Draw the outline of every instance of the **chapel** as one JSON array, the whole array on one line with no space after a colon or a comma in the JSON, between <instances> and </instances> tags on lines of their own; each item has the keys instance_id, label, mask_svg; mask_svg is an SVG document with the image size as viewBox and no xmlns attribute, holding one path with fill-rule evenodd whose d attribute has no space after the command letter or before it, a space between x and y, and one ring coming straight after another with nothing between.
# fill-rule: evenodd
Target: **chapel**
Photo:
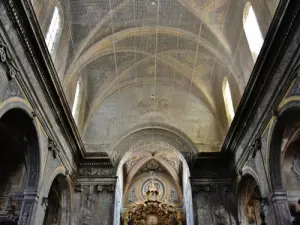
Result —
<instances>
[{"instance_id":1,"label":"chapel","mask_svg":"<svg viewBox=\"0 0 300 225\"><path fill-rule=\"evenodd\" d=\"M300 0L0 0L0 225L300 225Z\"/></svg>"}]
</instances>

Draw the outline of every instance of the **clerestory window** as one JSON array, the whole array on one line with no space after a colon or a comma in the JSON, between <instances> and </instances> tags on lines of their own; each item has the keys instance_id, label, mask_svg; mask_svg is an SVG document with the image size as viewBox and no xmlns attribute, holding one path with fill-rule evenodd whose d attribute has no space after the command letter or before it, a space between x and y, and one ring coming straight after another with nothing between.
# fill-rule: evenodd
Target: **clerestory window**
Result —
<instances>
[{"instance_id":1,"label":"clerestory window","mask_svg":"<svg viewBox=\"0 0 300 225\"><path fill-rule=\"evenodd\" d=\"M233 119L235 114L234 109L233 103L232 100L231 92L229 83L227 78L225 76L223 83L223 95L226 111L228 121L229 125L230 125Z\"/></svg>"},{"instance_id":2,"label":"clerestory window","mask_svg":"<svg viewBox=\"0 0 300 225\"><path fill-rule=\"evenodd\" d=\"M61 26L61 19L59 13L58 7L55 7L54 10L52 18L45 38L46 44L51 55L54 52L56 43L59 39L61 29L60 24Z\"/></svg>"},{"instance_id":3,"label":"clerestory window","mask_svg":"<svg viewBox=\"0 0 300 225\"><path fill-rule=\"evenodd\" d=\"M77 83L75 93L72 109L72 113L73 117L76 122L77 123L79 115L80 110L81 94L81 85L79 81L77 81Z\"/></svg>"},{"instance_id":4,"label":"clerestory window","mask_svg":"<svg viewBox=\"0 0 300 225\"><path fill-rule=\"evenodd\" d=\"M243 25L246 36L249 46L252 56L253 60L256 61L264 41L263 38L255 13L251 4L251 3L248 2L245 7L244 12Z\"/></svg>"}]
</instances>

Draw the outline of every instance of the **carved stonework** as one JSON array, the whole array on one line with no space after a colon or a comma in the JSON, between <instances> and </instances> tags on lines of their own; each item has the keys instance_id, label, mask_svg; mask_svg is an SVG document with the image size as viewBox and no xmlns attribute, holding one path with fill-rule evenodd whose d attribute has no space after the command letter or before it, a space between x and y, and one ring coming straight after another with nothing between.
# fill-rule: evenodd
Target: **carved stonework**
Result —
<instances>
[{"instance_id":1,"label":"carved stonework","mask_svg":"<svg viewBox=\"0 0 300 225\"><path fill-rule=\"evenodd\" d=\"M196 159L196 152L198 152L197 148L194 144L187 141L186 139L166 130L160 129L154 129L154 128L150 130L142 130L135 133L134 133L127 138L125 139L116 146L113 151L113 156L112 160L114 164L117 164L121 159L124 154L131 148L133 143L134 143L138 140L145 139L147 139L147 137L156 138L159 140L163 140L177 149L181 149L182 153L188 162L190 162ZM189 154L184 154L184 153L188 153Z\"/></svg>"},{"instance_id":2,"label":"carved stonework","mask_svg":"<svg viewBox=\"0 0 300 225\"><path fill-rule=\"evenodd\" d=\"M7 47L0 41L0 62L4 63L7 69L7 76L8 80L13 80L11 79L15 78L18 73L18 71L14 65L11 59L8 55L7 51Z\"/></svg>"},{"instance_id":3,"label":"carved stonework","mask_svg":"<svg viewBox=\"0 0 300 225\"><path fill-rule=\"evenodd\" d=\"M158 171L163 172L165 171L164 168L162 168L156 160L152 159L150 161L146 163L144 167L143 166L142 171Z\"/></svg>"},{"instance_id":4,"label":"carved stonework","mask_svg":"<svg viewBox=\"0 0 300 225\"><path fill-rule=\"evenodd\" d=\"M5 93L3 100L5 100L11 97L19 97L24 98L23 93L22 94L21 90L18 85L16 80L12 80L8 83L8 87Z\"/></svg>"},{"instance_id":5,"label":"carved stonework","mask_svg":"<svg viewBox=\"0 0 300 225\"><path fill-rule=\"evenodd\" d=\"M298 155L296 155L294 160L293 163L292 170L295 172L297 180L300 180L300 156Z\"/></svg>"},{"instance_id":6,"label":"carved stonework","mask_svg":"<svg viewBox=\"0 0 300 225\"><path fill-rule=\"evenodd\" d=\"M260 151L262 147L262 143L260 138L257 138L251 146L252 154L252 158L255 158L257 151Z\"/></svg>"},{"instance_id":7,"label":"carved stonework","mask_svg":"<svg viewBox=\"0 0 300 225\"><path fill-rule=\"evenodd\" d=\"M79 168L79 176L97 177L109 177L113 176L114 172L113 169L105 168L92 168L86 167L88 168Z\"/></svg>"},{"instance_id":8,"label":"carved stonework","mask_svg":"<svg viewBox=\"0 0 300 225\"><path fill-rule=\"evenodd\" d=\"M96 191L97 190L99 192L114 192L115 190L115 185L113 184L106 184L104 185L97 185Z\"/></svg>"},{"instance_id":9,"label":"carved stonework","mask_svg":"<svg viewBox=\"0 0 300 225\"><path fill-rule=\"evenodd\" d=\"M41 203L45 211L47 209L48 205L48 198L47 197L43 197L42 202L43 203Z\"/></svg>"},{"instance_id":10,"label":"carved stonework","mask_svg":"<svg viewBox=\"0 0 300 225\"><path fill-rule=\"evenodd\" d=\"M140 100L137 106L138 109L141 115L151 112L158 111L162 112L169 109L169 104L168 100L164 98L160 98L153 96L149 97L151 98Z\"/></svg>"},{"instance_id":11,"label":"carved stonework","mask_svg":"<svg viewBox=\"0 0 300 225\"><path fill-rule=\"evenodd\" d=\"M58 158L56 157L58 156L60 151L56 143L53 139L49 138L48 141L48 150L52 152L54 158Z\"/></svg>"}]
</instances>

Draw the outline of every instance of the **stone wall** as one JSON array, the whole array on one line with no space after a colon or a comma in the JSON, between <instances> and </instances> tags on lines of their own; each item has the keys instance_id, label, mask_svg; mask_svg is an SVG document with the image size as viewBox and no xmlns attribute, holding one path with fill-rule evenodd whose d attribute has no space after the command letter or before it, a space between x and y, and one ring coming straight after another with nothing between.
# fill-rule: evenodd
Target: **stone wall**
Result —
<instances>
[{"instance_id":1,"label":"stone wall","mask_svg":"<svg viewBox=\"0 0 300 225\"><path fill-rule=\"evenodd\" d=\"M233 193L231 190L231 185L205 184L199 184L199 180L197 181L194 180L192 183L193 196L194 218L194 225L210 225L215 224L234 225L238 224L237 221L237 210Z\"/></svg>"}]
</instances>

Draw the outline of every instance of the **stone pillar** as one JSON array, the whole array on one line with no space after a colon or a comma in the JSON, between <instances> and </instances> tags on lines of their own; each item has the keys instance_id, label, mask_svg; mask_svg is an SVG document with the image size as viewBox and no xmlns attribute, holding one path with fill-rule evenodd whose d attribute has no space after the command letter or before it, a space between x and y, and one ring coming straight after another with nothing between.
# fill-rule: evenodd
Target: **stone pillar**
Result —
<instances>
[{"instance_id":1,"label":"stone pillar","mask_svg":"<svg viewBox=\"0 0 300 225\"><path fill-rule=\"evenodd\" d=\"M24 191L24 199L22 205L22 207L19 220L18 225L33 225L36 217L36 210L38 202L38 197L39 199L38 193L36 189L31 189L29 188Z\"/></svg>"},{"instance_id":2,"label":"stone pillar","mask_svg":"<svg viewBox=\"0 0 300 225\"><path fill-rule=\"evenodd\" d=\"M291 223L291 216L290 211L288 205L287 199L287 195L286 191L282 190L275 190L271 195L271 202L273 206L274 213L274 217L277 225L290 225Z\"/></svg>"},{"instance_id":3,"label":"stone pillar","mask_svg":"<svg viewBox=\"0 0 300 225\"><path fill-rule=\"evenodd\" d=\"M72 200L72 214L73 212L72 221L73 224L91 224L112 225L114 218L114 208L115 194L116 178L90 178L83 180L78 184L76 184Z\"/></svg>"}]
</instances>

